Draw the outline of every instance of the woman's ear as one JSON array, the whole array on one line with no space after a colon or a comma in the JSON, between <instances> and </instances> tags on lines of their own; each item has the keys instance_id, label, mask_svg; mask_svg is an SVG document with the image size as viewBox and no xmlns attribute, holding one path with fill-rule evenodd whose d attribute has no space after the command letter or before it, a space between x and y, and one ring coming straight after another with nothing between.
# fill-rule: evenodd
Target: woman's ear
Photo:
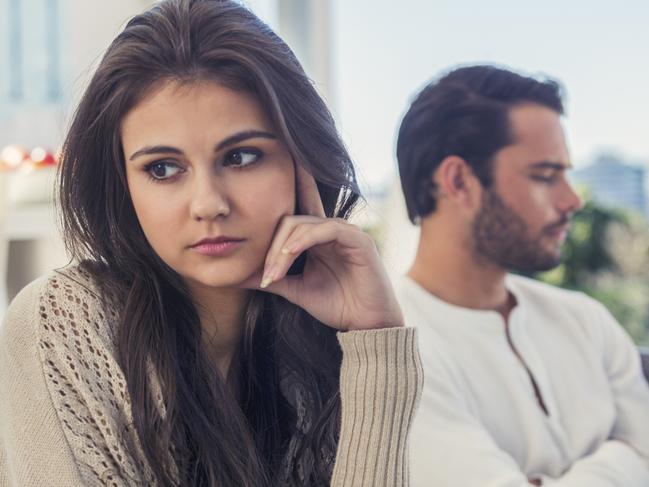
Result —
<instances>
[{"instance_id":1,"label":"woman's ear","mask_svg":"<svg viewBox=\"0 0 649 487\"><path fill-rule=\"evenodd\" d=\"M433 174L433 181L437 190L437 197L439 204L449 203L461 208L472 209L477 203L479 204L482 186L469 165L464 159L458 156L452 155L443 159L440 165Z\"/></svg>"}]
</instances>

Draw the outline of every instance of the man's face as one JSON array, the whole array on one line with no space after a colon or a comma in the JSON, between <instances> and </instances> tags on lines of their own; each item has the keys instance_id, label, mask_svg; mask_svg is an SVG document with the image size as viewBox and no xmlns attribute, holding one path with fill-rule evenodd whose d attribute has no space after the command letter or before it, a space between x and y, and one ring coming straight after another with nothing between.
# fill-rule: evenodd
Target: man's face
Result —
<instances>
[{"instance_id":1,"label":"man's face","mask_svg":"<svg viewBox=\"0 0 649 487\"><path fill-rule=\"evenodd\" d=\"M566 170L570 168L569 156L559 114L550 109L534 104L526 104L510 109L510 123L514 142L496 153L492 165L493 185L483 191L482 205L473 222L473 232L474 252L479 261L488 261L508 270L538 271L551 269L560 263L562 245L567 235L571 215L581 207L581 201L571 187L566 177Z\"/></svg>"}]
</instances>

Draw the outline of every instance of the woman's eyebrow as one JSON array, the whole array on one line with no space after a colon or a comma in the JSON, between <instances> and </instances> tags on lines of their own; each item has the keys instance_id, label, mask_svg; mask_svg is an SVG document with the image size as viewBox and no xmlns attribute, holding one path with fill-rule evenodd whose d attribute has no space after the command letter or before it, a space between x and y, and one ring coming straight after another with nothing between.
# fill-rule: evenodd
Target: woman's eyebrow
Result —
<instances>
[{"instance_id":1,"label":"woman's eyebrow","mask_svg":"<svg viewBox=\"0 0 649 487\"><path fill-rule=\"evenodd\" d=\"M175 147L157 145L159 146L147 146L133 153L129 159L131 161L143 155L158 154L163 153L167 154L171 153L179 155L183 155L183 152Z\"/></svg>"},{"instance_id":2,"label":"woman's eyebrow","mask_svg":"<svg viewBox=\"0 0 649 487\"><path fill-rule=\"evenodd\" d=\"M233 134L219 142L215 148L215 152L219 151L228 146L253 138L264 138L276 140L277 136L274 134L269 132L257 130L248 130ZM180 149L170 146L156 145L158 146L147 146L134 152L129 159L131 161L143 155L162 154L160 153L181 155L185 154Z\"/></svg>"},{"instance_id":3,"label":"woman's eyebrow","mask_svg":"<svg viewBox=\"0 0 649 487\"><path fill-rule=\"evenodd\" d=\"M224 139L215 147L215 151L219 151L228 146L233 145L248 139L254 138L258 138L277 139L277 136L269 132L257 130L246 130L232 135Z\"/></svg>"}]
</instances>

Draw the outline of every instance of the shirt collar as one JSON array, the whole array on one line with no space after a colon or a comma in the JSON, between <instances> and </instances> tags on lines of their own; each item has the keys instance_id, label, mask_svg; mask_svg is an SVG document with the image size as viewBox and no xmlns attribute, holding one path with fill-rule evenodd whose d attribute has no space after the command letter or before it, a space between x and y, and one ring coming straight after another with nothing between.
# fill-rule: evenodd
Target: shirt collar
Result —
<instances>
[{"instance_id":1,"label":"shirt collar","mask_svg":"<svg viewBox=\"0 0 649 487\"><path fill-rule=\"evenodd\" d=\"M463 307L446 302L425 289L408 276L403 276L401 290L402 298L430 318L438 317L452 322L473 324L479 323L488 329L497 328L502 329L504 323L501 314L494 310L486 310ZM511 311L509 319L510 325L520 321L520 317L524 314L525 303L522 293L517 285L515 276L508 275L505 282L507 290L513 294L516 299L517 304Z\"/></svg>"}]
</instances>

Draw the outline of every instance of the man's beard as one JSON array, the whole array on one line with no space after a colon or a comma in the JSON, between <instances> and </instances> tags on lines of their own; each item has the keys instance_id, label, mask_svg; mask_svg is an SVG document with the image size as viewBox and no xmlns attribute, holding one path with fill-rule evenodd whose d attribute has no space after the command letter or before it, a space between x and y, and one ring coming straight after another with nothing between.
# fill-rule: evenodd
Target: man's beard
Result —
<instances>
[{"instance_id":1,"label":"man's beard","mask_svg":"<svg viewBox=\"0 0 649 487\"><path fill-rule=\"evenodd\" d=\"M488 189L483 192L482 206L473 223L472 233L474 254L479 262L490 262L504 269L525 272L533 272L549 270L560 264L561 260L561 255L558 249L554 252L543 249L542 238L568 222L568 217L564 216L562 220L544 227L535 239L530 237L527 224L516 212L503 201L493 189Z\"/></svg>"}]
</instances>

